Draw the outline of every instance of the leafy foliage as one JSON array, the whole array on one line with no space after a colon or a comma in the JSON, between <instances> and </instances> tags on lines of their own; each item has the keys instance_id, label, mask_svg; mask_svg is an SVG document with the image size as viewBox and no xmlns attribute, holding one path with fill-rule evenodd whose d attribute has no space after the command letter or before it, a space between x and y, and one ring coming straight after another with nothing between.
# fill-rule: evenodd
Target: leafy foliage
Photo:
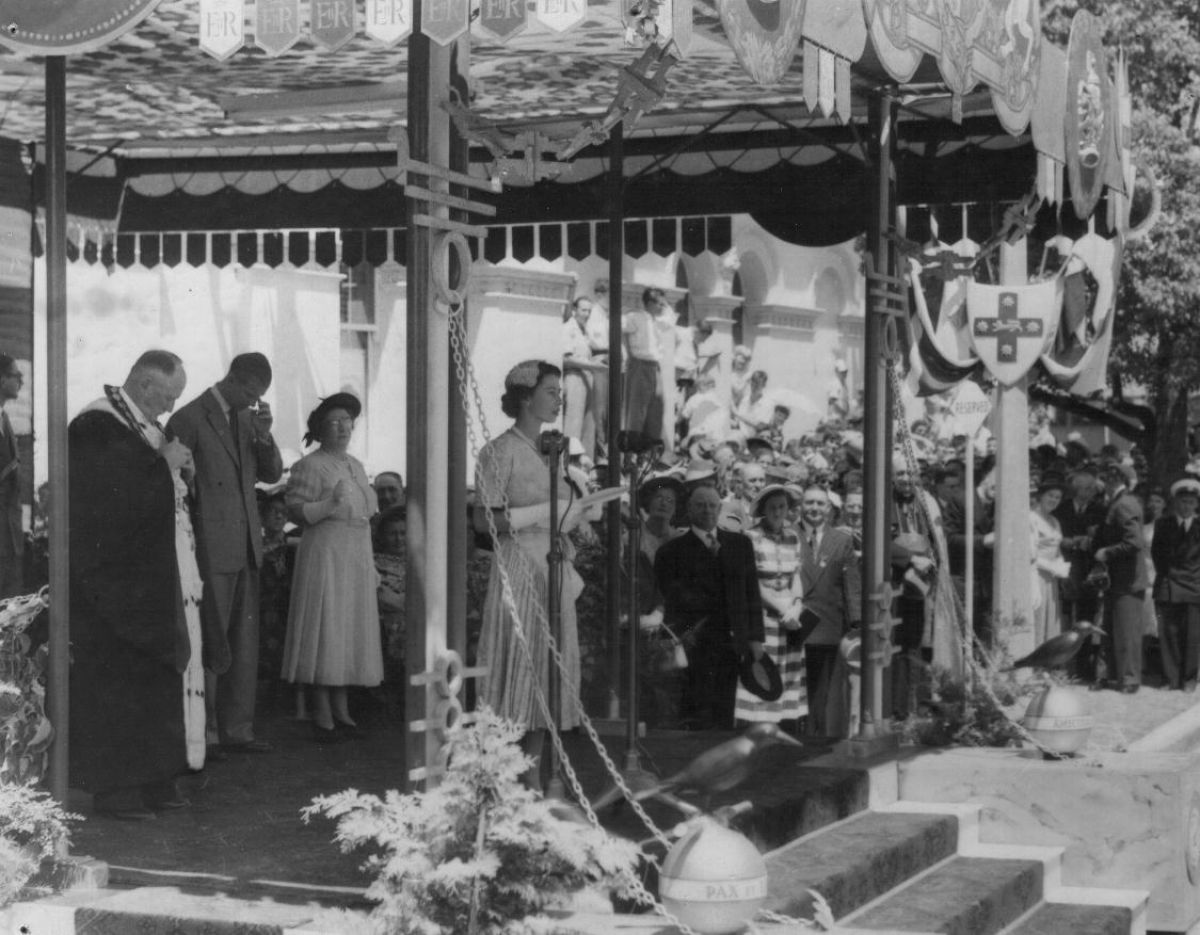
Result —
<instances>
[{"instance_id":1,"label":"leafy foliage","mask_svg":"<svg viewBox=\"0 0 1200 935\"><path fill-rule=\"evenodd\" d=\"M37 871L42 861L52 859L57 855L58 849L69 841L69 822L80 820L80 816L67 813L48 793L31 785L0 782L0 907L10 904Z\"/></svg>"},{"instance_id":2,"label":"leafy foliage","mask_svg":"<svg viewBox=\"0 0 1200 935\"><path fill-rule=\"evenodd\" d=\"M1003 709L1016 703L1018 688L1009 675L989 672L986 676L992 689L990 694L979 679L971 681L953 676L943 667L932 667L932 696L900 726L903 741L928 746L951 746L998 747L1019 746L1022 740L1021 733ZM993 694L1003 707L998 707L992 699Z\"/></svg>"},{"instance_id":3,"label":"leafy foliage","mask_svg":"<svg viewBox=\"0 0 1200 935\"><path fill-rule=\"evenodd\" d=\"M448 742L448 769L435 789L409 795L390 790L383 799L351 790L319 798L303 812L305 821L322 814L337 821L336 839L346 853L363 846L376 850L364 867L376 876L366 895L379 903L374 915L387 932L402 935L460 935L472 931L472 917L479 933L513 935L533 930L528 919L569 894L589 886L606 888L627 896L626 881L632 878L637 852L633 844L609 838L603 831L559 817L552 804L522 784L521 777L532 761L517 746L525 728L497 716L485 707L472 726L455 730Z\"/></svg>"}]
</instances>

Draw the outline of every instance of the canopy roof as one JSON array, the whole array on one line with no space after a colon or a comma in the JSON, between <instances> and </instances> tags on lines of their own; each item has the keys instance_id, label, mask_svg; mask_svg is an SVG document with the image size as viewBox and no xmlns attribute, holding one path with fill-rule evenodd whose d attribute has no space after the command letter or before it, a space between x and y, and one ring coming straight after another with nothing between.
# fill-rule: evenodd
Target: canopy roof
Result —
<instances>
[{"instance_id":1,"label":"canopy roof","mask_svg":"<svg viewBox=\"0 0 1200 935\"><path fill-rule=\"evenodd\" d=\"M162 0L141 23L102 47L67 57L68 170L88 177L71 182L71 211L128 230L162 229L164 215L177 230L224 226L235 216L247 227L387 226L380 214L401 217L393 139L405 119L407 40L389 49L359 30L340 51L321 50L307 37L276 58L249 44L221 63L198 46L199 0ZM693 40L685 56L667 75L665 97L627 130L627 177L684 177L671 184L688 205L663 209L652 192L634 214L709 214L738 209L731 203L747 191L737 176L773 172L776 184L822 192L838 179L857 189L851 172L866 157L862 136L869 92L895 81L886 74L857 2L810 0L801 5L805 37L817 32L825 46L837 47L839 22L863 34L835 114L806 106L805 58L818 50L805 42L778 84L758 86L735 57L714 0L693 0ZM535 23L504 45L471 30L469 74L472 116L514 134L536 130L555 146L604 113L617 92L619 76L642 52L625 44L621 0L589 0L585 21L562 35ZM901 179L901 199L910 202L1015 197L1028 189L1034 169L1030 132L1006 133L995 116L992 92L982 83L953 102L936 59L916 54L916 66L900 93L900 167L912 166L911 177ZM41 63L0 49L0 135L37 141L44 128ZM584 147L556 180L590 184L598 194L606 161L603 147ZM552 217L555 199L537 196L544 183L504 201L518 206L516 221ZM1010 0L1009 21L1027 14L1028 0ZM954 168L950 180L931 178L947 159ZM998 152L1024 147L1028 158L995 158ZM477 145L471 159L479 165L492 157ZM346 216L364 212L377 215L352 225ZM255 0L247 0L248 23L255 23ZM599 194L594 208L574 216L599 217ZM757 186L768 201L782 192ZM714 193L715 178L733 198Z\"/></svg>"}]
</instances>

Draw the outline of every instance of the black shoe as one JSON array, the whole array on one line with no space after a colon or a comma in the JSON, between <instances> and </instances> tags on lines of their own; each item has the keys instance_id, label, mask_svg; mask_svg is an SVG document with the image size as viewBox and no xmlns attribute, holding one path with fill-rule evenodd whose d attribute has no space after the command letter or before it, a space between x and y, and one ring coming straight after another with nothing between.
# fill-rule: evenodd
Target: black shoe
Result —
<instances>
[{"instance_id":1,"label":"black shoe","mask_svg":"<svg viewBox=\"0 0 1200 935\"><path fill-rule=\"evenodd\" d=\"M351 724L334 719L334 730L342 734L348 739L359 740L364 739L368 736L366 731L357 724Z\"/></svg>"},{"instance_id":2,"label":"black shoe","mask_svg":"<svg viewBox=\"0 0 1200 935\"><path fill-rule=\"evenodd\" d=\"M350 739L336 728L323 728L314 721L312 725L313 738L314 742L324 745L342 743Z\"/></svg>"},{"instance_id":3,"label":"black shoe","mask_svg":"<svg viewBox=\"0 0 1200 935\"><path fill-rule=\"evenodd\" d=\"M219 744L207 744L205 757L206 763L217 762L223 762L229 760L229 755L220 748Z\"/></svg>"},{"instance_id":4,"label":"black shoe","mask_svg":"<svg viewBox=\"0 0 1200 935\"><path fill-rule=\"evenodd\" d=\"M142 787L142 799L146 806L153 811L177 810L190 806L191 802L179 792L177 785L174 781L148 783Z\"/></svg>"}]
</instances>

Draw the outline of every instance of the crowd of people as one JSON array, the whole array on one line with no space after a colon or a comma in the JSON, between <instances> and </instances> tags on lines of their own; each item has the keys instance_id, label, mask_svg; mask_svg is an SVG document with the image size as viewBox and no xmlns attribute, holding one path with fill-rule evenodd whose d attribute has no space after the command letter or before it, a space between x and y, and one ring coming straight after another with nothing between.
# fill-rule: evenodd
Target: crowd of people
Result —
<instances>
[{"instance_id":1,"label":"crowd of people","mask_svg":"<svg viewBox=\"0 0 1200 935\"><path fill-rule=\"evenodd\" d=\"M352 710L350 689L393 685L402 699L405 676L405 496L401 475L387 470L372 478L348 451L362 403L349 392L314 400L304 441L312 450L285 471L265 401L272 377L269 361L257 352L235 356L225 377L174 411L187 385L183 361L167 351L150 351L70 423L71 671L71 784L94 793L96 812L130 820L185 806L174 779L231 755L273 752L254 730L259 679L292 686L296 717L308 720L317 743L342 743L364 736ZM703 366L682 393L672 437L641 456L638 489L600 489L606 466L573 436L562 444L558 527L551 528L551 455L543 432L571 414L575 394L592 394L606 370L529 359L508 371L501 403L513 425L478 453L470 521L486 570L470 660L485 668L475 698L525 726L531 785L538 785L546 731L577 726L581 686L593 676L579 649L603 623L577 615L576 601L598 566L574 567L576 545L604 543L605 501L624 496L625 578L637 578L625 638L639 641L640 716L654 727L706 730L768 721L797 733L846 738L857 729L862 614L863 416L833 392L829 415L807 436L784 438L787 411L762 394L768 378L750 367L750 352L736 348L730 400L717 400ZM1168 687L1194 692L1200 666L1200 478L1184 475L1161 492L1138 484L1137 452L1054 442L1039 417L1031 428L1030 576L1035 643L1089 620L1103 631L1078 657L1075 675L1093 687L1135 692L1142 686L1143 637L1155 635ZM897 429L903 443L893 455L889 545L894 654L885 672L885 716L907 718L928 690L931 665L961 670L965 652L1003 653L1007 633L991 619L996 485L994 446L969 444L937 410L928 417ZM551 581L557 579L561 666L551 692L547 627ZM571 322L586 341L593 310L583 300ZM658 384L648 380L641 401L652 415ZM967 594L966 556L974 558L974 586ZM964 490L969 457L980 481ZM646 315L663 296L647 289ZM9 374L0 358L0 398ZM968 606L974 632L963 631Z\"/></svg>"}]
</instances>

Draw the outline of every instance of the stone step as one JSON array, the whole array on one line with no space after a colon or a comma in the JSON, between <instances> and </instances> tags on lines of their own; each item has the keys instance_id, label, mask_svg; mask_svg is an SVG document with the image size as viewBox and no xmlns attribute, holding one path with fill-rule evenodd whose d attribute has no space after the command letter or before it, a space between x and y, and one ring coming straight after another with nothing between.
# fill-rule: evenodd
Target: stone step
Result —
<instances>
[{"instance_id":1,"label":"stone step","mask_svg":"<svg viewBox=\"0 0 1200 935\"><path fill-rule=\"evenodd\" d=\"M767 855L769 878L769 909L791 916L811 916L812 908L811 890L819 893L829 904L835 918L841 918L956 853L959 839L959 824L956 815L870 811L858 814L797 840Z\"/></svg>"},{"instance_id":2,"label":"stone step","mask_svg":"<svg viewBox=\"0 0 1200 935\"><path fill-rule=\"evenodd\" d=\"M1004 931L1004 935L1063 935L1067 933L1085 933L1089 935L1131 935L1134 914L1127 907L1052 903L1043 902Z\"/></svg>"},{"instance_id":3,"label":"stone step","mask_svg":"<svg viewBox=\"0 0 1200 935\"><path fill-rule=\"evenodd\" d=\"M995 935L1041 901L1044 871L1043 862L1033 860L953 856L839 921L839 925L855 930L924 933L938 932L947 935Z\"/></svg>"}]
</instances>

